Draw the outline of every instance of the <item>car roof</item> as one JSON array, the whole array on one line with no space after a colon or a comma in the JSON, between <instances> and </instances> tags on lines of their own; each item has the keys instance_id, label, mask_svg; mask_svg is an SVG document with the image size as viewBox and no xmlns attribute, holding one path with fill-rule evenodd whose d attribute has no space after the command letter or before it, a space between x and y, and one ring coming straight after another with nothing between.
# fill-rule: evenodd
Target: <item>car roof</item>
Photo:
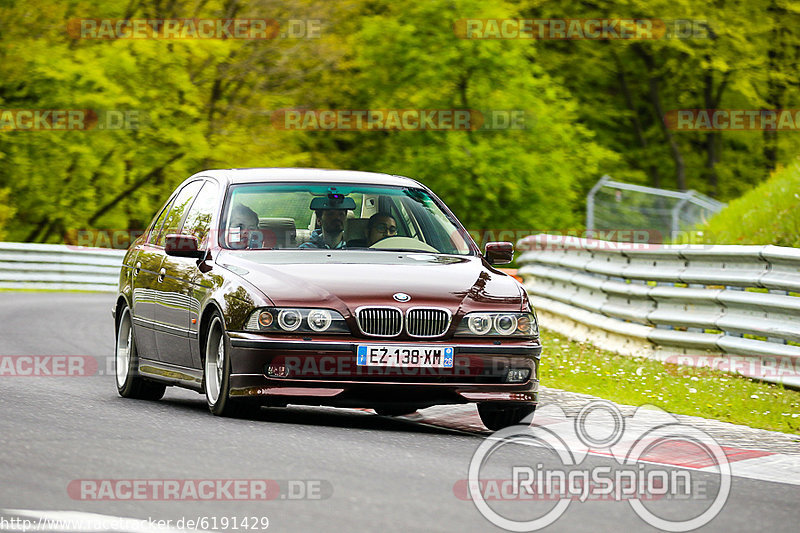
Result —
<instances>
[{"instance_id":1,"label":"car roof","mask_svg":"<svg viewBox=\"0 0 800 533\"><path fill-rule=\"evenodd\" d=\"M274 182L314 182L325 183L330 182L415 187L422 187L420 183L415 180L401 176L379 173L359 171L309 168L240 168L238 169L228 169L208 170L197 173L194 177L212 176L228 184Z\"/></svg>"}]
</instances>

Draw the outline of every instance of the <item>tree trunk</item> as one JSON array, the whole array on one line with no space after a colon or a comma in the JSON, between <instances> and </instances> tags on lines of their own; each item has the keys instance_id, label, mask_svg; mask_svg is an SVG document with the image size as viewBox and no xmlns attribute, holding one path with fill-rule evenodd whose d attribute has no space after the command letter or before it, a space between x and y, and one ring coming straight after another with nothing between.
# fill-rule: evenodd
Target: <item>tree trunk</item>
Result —
<instances>
[{"instance_id":1,"label":"tree trunk","mask_svg":"<svg viewBox=\"0 0 800 533\"><path fill-rule=\"evenodd\" d=\"M671 130L666 126L660 92L660 77L655 71L654 59L640 46L634 46L634 49L643 60L648 70L649 84L649 98L655 117L659 124L668 146L675 165L675 169L676 183L679 190L683 191L687 190L685 163L681 153L680 148Z\"/></svg>"},{"instance_id":2,"label":"tree trunk","mask_svg":"<svg viewBox=\"0 0 800 533\"><path fill-rule=\"evenodd\" d=\"M638 142L645 152L648 147L648 142L644 135L644 131L628 85L623 66L616 52L612 52L617 68L617 79L627 107L631 113L631 124ZM648 161L647 166L651 181L652 186L657 188L661 186L660 181L660 175L658 167L654 162Z\"/></svg>"},{"instance_id":3,"label":"tree trunk","mask_svg":"<svg viewBox=\"0 0 800 533\"><path fill-rule=\"evenodd\" d=\"M170 158L160 166L152 170L134 182L134 183L92 214L88 221L89 226L94 224L98 219L112 209L119 202L134 192L140 187L146 183L152 178L160 174L170 164L184 156L184 153L178 153Z\"/></svg>"},{"instance_id":4,"label":"tree trunk","mask_svg":"<svg viewBox=\"0 0 800 533\"><path fill-rule=\"evenodd\" d=\"M709 181L710 186L708 191L711 196L716 197L719 195L719 180L716 168L716 164L719 160L719 155L720 137L718 132L711 131L706 133L705 143L706 153L706 175ZM713 70L707 69L704 75L704 99L705 109L716 109L720 104L722 95L727 85L728 77L728 73L724 74L722 79L715 93L714 88ZM710 65L711 59L708 55L706 59Z\"/></svg>"}]
</instances>

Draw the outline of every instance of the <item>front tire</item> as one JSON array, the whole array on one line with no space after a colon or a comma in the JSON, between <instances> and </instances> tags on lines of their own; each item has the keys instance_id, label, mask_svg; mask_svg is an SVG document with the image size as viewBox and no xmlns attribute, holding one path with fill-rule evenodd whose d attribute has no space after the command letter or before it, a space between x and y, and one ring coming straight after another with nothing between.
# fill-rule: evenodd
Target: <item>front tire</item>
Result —
<instances>
[{"instance_id":1,"label":"front tire","mask_svg":"<svg viewBox=\"0 0 800 533\"><path fill-rule=\"evenodd\" d=\"M230 398L230 384L231 368L229 344L222 319L219 313L215 312L211 317L206 338L203 379L205 395L210 412L216 416L235 417L245 417L253 415L260 409L260 405Z\"/></svg>"},{"instance_id":2,"label":"front tire","mask_svg":"<svg viewBox=\"0 0 800 533\"><path fill-rule=\"evenodd\" d=\"M524 422L528 424L532 421L532 416L536 409L536 405L530 404L499 404L490 402L478 403L478 411L482 422L490 430L495 431Z\"/></svg>"},{"instance_id":3,"label":"front tire","mask_svg":"<svg viewBox=\"0 0 800 533\"><path fill-rule=\"evenodd\" d=\"M138 353L136 349L134 332L130 309L126 305L121 312L117 335L115 355L115 375L117 388L119 395L125 398L130 398L148 400L158 400L163 397L166 389L165 385L141 378L138 373Z\"/></svg>"}]
</instances>

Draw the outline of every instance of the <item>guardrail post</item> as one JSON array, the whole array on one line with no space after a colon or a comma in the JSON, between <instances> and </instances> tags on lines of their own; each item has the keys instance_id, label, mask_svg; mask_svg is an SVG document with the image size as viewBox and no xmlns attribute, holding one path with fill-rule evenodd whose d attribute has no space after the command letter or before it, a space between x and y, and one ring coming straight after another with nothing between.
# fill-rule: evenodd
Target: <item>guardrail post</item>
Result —
<instances>
[{"instance_id":1,"label":"guardrail post","mask_svg":"<svg viewBox=\"0 0 800 533\"><path fill-rule=\"evenodd\" d=\"M587 195L586 206L586 231L592 231L595 229L594 224L594 199L599 189L607 182L611 179L609 175L604 175L598 181L590 190Z\"/></svg>"}]
</instances>

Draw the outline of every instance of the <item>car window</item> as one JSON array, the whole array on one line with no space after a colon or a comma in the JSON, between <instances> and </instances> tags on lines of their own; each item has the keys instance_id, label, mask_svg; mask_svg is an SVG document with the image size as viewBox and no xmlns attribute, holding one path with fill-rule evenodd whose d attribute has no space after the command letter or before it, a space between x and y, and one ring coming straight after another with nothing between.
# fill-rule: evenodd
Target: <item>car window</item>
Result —
<instances>
[{"instance_id":1,"label":"car window","mask_svg":"<svg viewBox=\"0 0 800 533\"><path fill-rule=\"evenodd\" d=\"M207 243L207 238L210 231L212 218L217 204L218 196L218 188L216 184L211 182L206 182L192 204L182 228L181 233L192 235L196 236L202 249Z\"/></svg>"},{"instance_id":2,"label":"car window","mask_svg":"<svg viewBox=\"0 0 800 533\"><path fill-rule=\"evenodd\" d=\"M291 183L271 184L232 184L227 195L223 216L220 221L220 244L227 248L243 250L295 248L308 249L356 250L367 253L382 250L427 252L466 255L474 253L461 234L466 232L455 220L446 215L441 206L423 189L368 184L362 185L343 183ZM391 226L378 222L370 229L369 214L393 219ZM312 224L315 218L327 212L334 212L326 217L328 225ZM392 233L387 233L387 227L396 226Z\"/></svg>"},{"instance_id":3,"label":"car window","mask_svg":"<svg viewBox=\"0 0 800 533\"><path fill-rule=\"evenodd\" d=\"M399 213L399 219L403 225L406 229L408 235L415 238L419 238L420 233L416 225L416 221L413 221L403 202L396 202L395 210Z\"/></svg>"},{"instance_id":4,"label":"car window","mask_svg":"<svg viewBox=\"0 0 800 533\"><path fill-rule=\"evenodd\" d=\"M185 185L175 198L157 238L155 244L160 246L164 245L166 235L177 233L183 218L195 195L196 195L203 183L201 179Z\"/></svg>"},{"instance_id":5,"label":"car window","mask_svg":"<svg viewBox=\"0 0 800 533\"><path fill-rule=\"evenodd\" d=\"M172 198L162 210L152 224L150 228L150 231L147 242L153 244L155 243L158 238L164 219L169 211L172 205L174 198Z\"/></svg>"}]
</instances>

